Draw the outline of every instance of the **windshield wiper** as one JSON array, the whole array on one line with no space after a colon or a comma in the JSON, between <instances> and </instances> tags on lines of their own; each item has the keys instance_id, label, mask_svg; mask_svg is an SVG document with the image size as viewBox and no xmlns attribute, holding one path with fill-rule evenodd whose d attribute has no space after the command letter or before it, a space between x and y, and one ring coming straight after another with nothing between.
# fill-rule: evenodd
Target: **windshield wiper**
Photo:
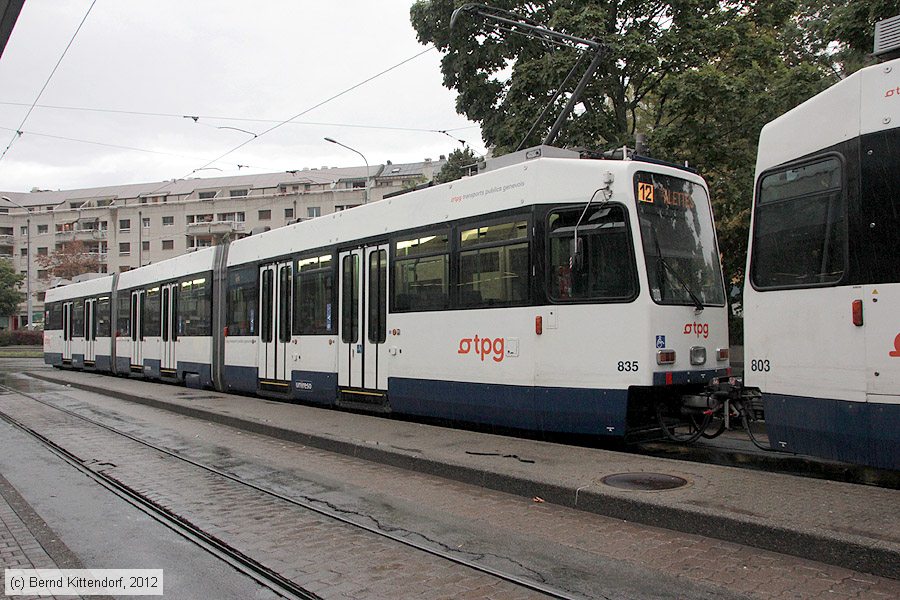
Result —
<instances>
[{"instance_id":1,"label":"windshield wiper","mask_svg":"<svg viewBox=\"0 0 900 600\"><path fill-rule=\"evenodd\" d=\"M705 307L699 298L691 289L678 273L665 259L660 253L658 259L659 263L671 273L689 296L693 302L698 312L703 311Z\"/></svg>"}]
</instances>

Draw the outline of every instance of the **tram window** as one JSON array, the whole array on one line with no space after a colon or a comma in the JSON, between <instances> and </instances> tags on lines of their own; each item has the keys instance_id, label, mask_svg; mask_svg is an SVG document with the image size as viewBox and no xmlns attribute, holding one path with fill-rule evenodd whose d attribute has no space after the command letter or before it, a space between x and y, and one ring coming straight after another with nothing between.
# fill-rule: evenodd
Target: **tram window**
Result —
<instances>
[{"instance_id":1,"label":"tram window","mask_svg":"<svg viewBox=\"0 0 900 600\"><path fill-rule=\"evenodd\" d=\"M156 337L160 336L161 330L161 291L159 285L146 290L144 297L144 309L141 316L142 332L142 336Z\"/></svg>"},{"instance_id":2,"label":"tram window","mask_svg":"<svg viewBox=\"0 0 900 600\"><path fill-rule=\"evenodd\" d=\"M387 309L386 302L387 294L386 290L387 276L387 253L383 250L372 251L369 257L369 267L368 271L369 277L368 288L369 292L368 305L368 341L374 343L382 343L386 341L386 315Z\"/></svg>"},{"instance_id":3,"label":"tram window","mask_svg":"<svg viewBox=\"0 0 900 600\"><path fill-rule=\"evenodd\" d=\"M459 272L459 304L465 307L507 305L528 301L530 274L528 232L527 221L518 221L461 230L460 235Z\"/></svg>"},{"instance_id":4,"label":"tram window","mask_svg":"<svg viewBox=\"0 0 900 600\"><path fill-rule=\"evenodd\" d=\"M95 317L96 337L111 337L111 320L110 299L107 295L97 299L95 306Z\"/></svg>"},{"instance_id":5,"label":"tram window","mask_svg":"<svg viewBox=\"0 0 900 600\"><path fill-rule=\"evenodd\" d=\"M333 291L332 254L301 258L296 262L295 275L293 332L296 335L317 335L333 333L332 311Z\"/></svg>"},{"instance_id":6,"label":"tram window","mask_svg":"<svg viewBox=\"0 0 900 600\"><path fill-rule=\"evenodd\" d=\"M763 288L806 287L834 284L842 279L845 268L846 225L841 162L836 156L804 165L792 167L765 174L760 180L754 220L753 245L751 261L751 280L755 287Z\"/></svg>"},{"instance_id":7,"label":"tram window","mask_svg":"<svg viewBox=\"0 0 900 600\"><path fill-rule=\"evenodd\" d=\"M126 290L117 292L117 335L123 337L130 337L131 333L131 290Z\"/></svg>"},{"instance_id":8,"label":"tram window","mask_svg":"<svg viewBox=\"0 0 900 600\"><path fill-rule=\"evenodd\" d=\"M46 312L45 319L45 328L48 330L61 330L63 325L62 320L62 304L59 302L53 302L48 305L45 311Z\"/></svg>"},{"instance_id":9,"label":"tram window","mask_svg":"<svg viewBox=\"0 0 900 600\"><path fill-rule=\"evenodd\" d=\"M257 334L258 328L258 268L253 265L228 270L227 310L227 324L229 336L252 336Z\"/></svg>"},{"instance_id":10,"label":"tram window","mask_svg":"<svg viewBox=\"0 0 900 600\"><path fill-rule=\"evenodd\" d=\"M177 318L175 330L178 336L207 336L211 334L212 326L212 282L210 273L203 273L182 280L179 284L179 291L175 294L176 314Z\"/></svg>"},{"instance_id":11,"label":"tram window","mask_svg":"<svg viewBox=\"0 0 900 600\"><path fill-rule=\"evenodd\" d=\"M267 268L261 271L261 293L260 316L260 334L263 342L268 343L272 341L273 283L272 268Z\"/></svg>"},{"instance_id":12,"label":"tram window","mask_svg":"<svg viewBox=\"0 0 900 600\"><path fill-rule=\"evenodd\" d=\"M342 343L355 343L359 341L359 267L359 255L351 254L344 257L342 263L341 333Z\"/></svg>"},{"instance_id":13,"label":"tram window","mask_svg":"<svg viewBox=\"0 0 900 600\"><path fill-rule=\"evenodd\" d=\"M279 318L278 337L278 342L286 342L290 341L291 333L291 316L292 308L291 295L293 282L292 279L292 266L288 264L279 267L279 283L278 314Z\"/></svg>"},{"instance_id":14,"label":"tram window","mask_svg":"<svg viewBox=\"0 0 900 600\"><path fill-rule=\"evenodd\" d=\"M394 312L443 309L449 307L449 234L442 232L394 242L394 250L393 275L394 279L392 305Z\"/></svg>"},{"instance_id":15,"label":"tram window","mask_svg":"<svg viewBox=\"0 0 900 600\"><path fill-rule=\"evenodd\" d=\"M549 296L556 301L629 301L637 295L637 279L630 233L623 206L606 204L590 210L581 218L583 208L579 208L552 212L548 219L549 243ZM581 222L577 231L583 245L583 258L580 266L570 267L571 245L579 218Z\"/></svg>"},{"instance_id":16,"label":"tram window","mask_svg":"<svg viewBox=\"0 0 900 600\"><path fill-rule=\"evenodd\" d=\"M72 314L72 337L84 337L85 330L84 329L84 307L85 303L83 299L79 299L73 303Z\"/></svg>"}]
</instances>

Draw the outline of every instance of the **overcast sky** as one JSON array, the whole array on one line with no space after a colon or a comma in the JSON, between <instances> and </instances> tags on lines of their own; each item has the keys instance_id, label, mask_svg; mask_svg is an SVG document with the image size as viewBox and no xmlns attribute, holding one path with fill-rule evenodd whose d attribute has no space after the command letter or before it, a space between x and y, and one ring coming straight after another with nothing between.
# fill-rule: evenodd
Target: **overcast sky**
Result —
<instances>
[{"instance_id":1,"label":"overcast sky","mask_svg":"<svg viewBox=\"0 0 900 600\"><path fill-rule=\"evenodd\" d=\"M408 20L412 0L260 1L214 0L98 0L82 28L10 150L0 162L0 190L63 189L181 178L253 136L220 126L234 127L259 133L423 51ZM469 143L479 154L484 152L479 128L454 111L455 94L441 85L440 54L435 49L296 119L303 124L286 124L211 165L222 170L199 170L194 176L220 176L326 166L362 166L360 156L322 140L327 135L364 153L370 164L412 162L448 153L462 144L444 134L402 129L445 130ZM0 61L0 151L6 147L91 4L90 0L29 0L24 7ZM43 108L39 105L174 114L170 117ZM151 151L144 152L47 137L55 136ZM216 117L274 120L266 122L228 120ZM180 115L200 115L197 123Z\"/></svg>"}]
</instances>

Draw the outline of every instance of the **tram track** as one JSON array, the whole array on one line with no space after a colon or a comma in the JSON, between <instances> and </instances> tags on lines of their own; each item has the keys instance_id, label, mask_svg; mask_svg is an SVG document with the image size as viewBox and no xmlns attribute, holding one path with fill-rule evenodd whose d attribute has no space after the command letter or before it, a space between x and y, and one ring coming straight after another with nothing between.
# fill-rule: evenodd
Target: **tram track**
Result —
<instances>
[{"instance_id":1,"label":"tram track","mask_svg":"<svg viewBox=\"0 0 900 600\"><path fill-rule=\"evenodd\" d=\"M337 522L468 569L552 598L571 599L583 597L528 578L513 574L470 560L438 547L406 538L401 535L378 528L378 519L372 518L376 525L372 525L344 516L335 510L282 494L129 433L72 410L41 399L32 394L0 383L0 389L21 396L48 408L98 428L146 448L263 495ZM42 443L52 452L108 489L205 550L218 557L276 593L287 598L315 598L319 597L195 525L114 477L90 467L82 458L0 409L0 418Z\"/></svg>"}]
</instances>

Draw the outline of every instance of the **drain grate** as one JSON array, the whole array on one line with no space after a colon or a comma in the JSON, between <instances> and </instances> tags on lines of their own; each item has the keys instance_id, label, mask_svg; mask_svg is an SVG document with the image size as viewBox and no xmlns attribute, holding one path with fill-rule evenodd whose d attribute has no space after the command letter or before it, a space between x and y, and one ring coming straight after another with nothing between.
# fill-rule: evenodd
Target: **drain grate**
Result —
<instances>
[{"instance_id":1,"label":"drain grate","mask_svg":"<svg viewBox=\"0 0 900 600\"><path fill-rule=\"evenodd\" d=\"M626 490L639 491L659 491L679 488L684 486L688 483L686 479L671 475L656 473L625 473L609 475L601 479L601 482L612 487Z\"/></svg>"}]
</instances>

